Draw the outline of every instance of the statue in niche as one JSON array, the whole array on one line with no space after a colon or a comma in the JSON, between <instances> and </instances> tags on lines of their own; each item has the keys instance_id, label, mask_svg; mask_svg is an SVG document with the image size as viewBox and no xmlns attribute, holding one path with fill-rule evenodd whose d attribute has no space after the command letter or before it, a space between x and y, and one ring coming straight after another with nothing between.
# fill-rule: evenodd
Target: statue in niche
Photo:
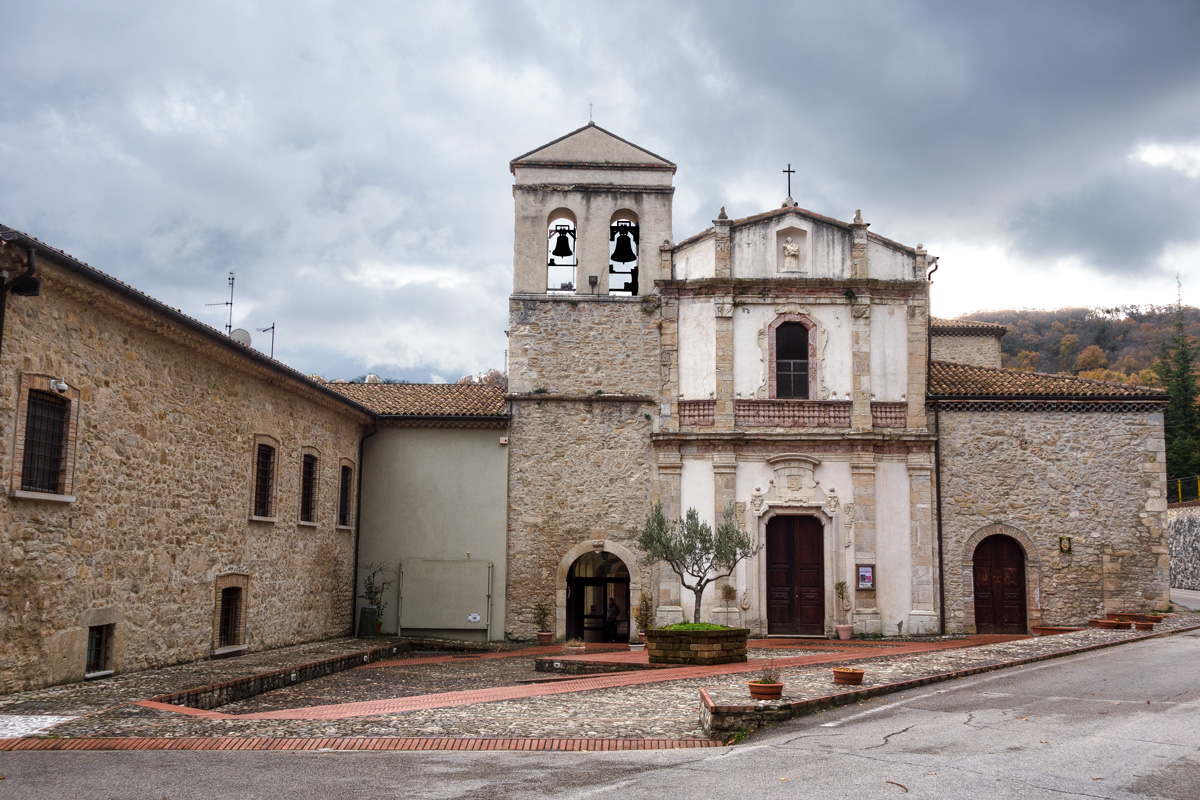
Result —
<instances>
[{"instance_id":1,"label":"statue in niche","mask_svg":"<svg viewBox=\"0 0 1200 800\"><path fill-rule=\"evenodd\" d=\"M800 272L800 249L798 244L793 241L792 237L787 236L782 247L784 259L783 262L783 271L788 272Z\"/></svg>"}]
</instances>

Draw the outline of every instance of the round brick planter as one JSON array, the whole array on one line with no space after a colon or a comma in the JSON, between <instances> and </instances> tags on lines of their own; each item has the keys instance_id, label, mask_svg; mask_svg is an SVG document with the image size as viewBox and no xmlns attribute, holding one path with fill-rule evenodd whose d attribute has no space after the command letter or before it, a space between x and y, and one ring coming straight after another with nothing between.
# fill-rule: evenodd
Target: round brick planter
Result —
<instances>
[{"instance_id":1,"label":"round brick planter","mask_svg":"<svg viewBox=\"0 0 1200 800\"><path fill-rule=\"evenodd\" d=\"M649 664L682 664L706 666L747 661L746 648L749 630L741 627L716 630L651 630L646 632Z\"/></svg>"}]
</instances>

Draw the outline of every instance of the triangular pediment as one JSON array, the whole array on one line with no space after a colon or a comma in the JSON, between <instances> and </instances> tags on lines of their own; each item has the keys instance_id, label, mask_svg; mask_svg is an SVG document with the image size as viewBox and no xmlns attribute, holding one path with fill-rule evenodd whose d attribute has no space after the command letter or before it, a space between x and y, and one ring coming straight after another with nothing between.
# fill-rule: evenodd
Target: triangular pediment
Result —
<instances>
[{"instance_id":1,"label":"triangular pediment","mask_svg":"<svg viewBox=\"0 0 1200 800\"><path fill-rule=\"evenodd\" d=\"M675 164L645 149L631 143L593 123L589 124L516 158L511 162L511 166L552 162L568 164L573 163L623 165L656 165L673 170Z\"/></svg>"}]
</instances>

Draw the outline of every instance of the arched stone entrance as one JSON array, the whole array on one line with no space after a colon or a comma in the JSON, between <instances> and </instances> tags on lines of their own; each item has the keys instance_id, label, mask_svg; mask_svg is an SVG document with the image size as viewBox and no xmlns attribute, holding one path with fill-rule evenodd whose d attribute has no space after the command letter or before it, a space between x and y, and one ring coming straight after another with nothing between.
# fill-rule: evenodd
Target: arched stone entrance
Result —
<instances>
[{"instance_id":1,"label":"arched stone entrance","mask_svg":"<svg viewBox=\"0 0 1200 800\"><path fill-rule=\"evenodd\" d=\"M1025 624L1034 626L1043 624L1040 600L1041 574L1041 561L1039 553L1032 539L1020 528L1001 522L995 522L978 529L967 538L960 551L962 581L961 585L964 628L966 632L980 632L977 626L976 600L974 586L974 557L977 549L983 541L993 536L1001 535L1015 542L1022 552L1023 560L1023 598L1026 617Z\"/></svg>"},{"instance_id":2,"label":"arched stone entrance","mask_svg":"<svg viewBox=\"0 0 1200 800\"><path fill-rule=\"evenodd\" d=\"M638 555L630 549L611 541L599 539L576 545L565 554L559 565L556 578L556 606L555 633L560 638L578 638L591 642L603 641L605 637L604 619L607 602L610 597L616 601L619 610L616 640L626 642L631 638L630 611L632 598L639 597L643 586L641 573L638 567Z\"/></svg>"},{"instance_id":3,"label":"arched stone entrance","mask_svg":"<svg viewBox=\"0 0 1200 800\"><path fill-rule=\"evenodd\" d=\"M973 585L976 633L1007 634L1027 634L1026 575L1024 551L1016 540L1004 534L993 534L983 539L976 547L973 554Z\"/></svg>"}]
</instances>

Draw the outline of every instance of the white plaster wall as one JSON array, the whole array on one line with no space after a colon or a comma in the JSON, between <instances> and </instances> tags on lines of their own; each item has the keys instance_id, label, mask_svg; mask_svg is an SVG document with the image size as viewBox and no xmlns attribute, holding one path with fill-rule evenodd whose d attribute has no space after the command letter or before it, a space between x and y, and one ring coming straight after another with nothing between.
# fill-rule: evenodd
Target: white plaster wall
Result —
<instances>
[{"instance_id":1,"label":"white plaster wall","mask_svg":"<svg viewBox=\"0 0 1200 800\"><path fill-rule=\"evenodd\" d=\"M877 464L875 472L876 526L876 594L884 635L895 635L899 633L897 623L907 621L912 605L912 565L910 535L909 483L906 463L886 461Z\"/></svg>"},{"instance_id":2,"label":"white plaster wall","mask_svg":"<svg viewBox=\"0 0 1200 800\"><path fill-rule=\"evenodd\" d=\"M748 305L737 309L733 316L734 354L734 387L735 397L746 398L766 398L767 366L766 344L759 336L776 316L775 308L765 305Z\"/></svg>"},{"instance_id":3,"label":"white plaster wall","mask_svg":"<svg viewBox=\"0 0 1200 800\"><path fill-rule=\"evenodd\" d=\"M906 253L899 251L875 241L868 241L868 267L869 277L876 279L893 280L913 280L914 257Z\"/></svg>"},{"instance_id":4,"label":"white plaster wall","mask_svg":"<svg viewBox=\"0 0 1200 800\"><path fill-rule=\"evenodd\" d=\"M832 393L828 399L844 400L849 398L852 388L851 319L849 307L845 305L812 306L809 316L829 335L823 352L818 353L818 374L822 384Z\"/></svg>"},{"instance_id":5,"label":"white plaster wall","mask_svg":"<svg viewBox=\"0 0 1200 800\"><path fill-rule=\"evenodd\" d=\"M899 401L906 399L908 374L907 347L907 314L905 305L876 305L871 306L871 330L870 334L871 356L870 368L873 399L879 401Z\"/></svg>"},{"instance_id":6,"label":"white plaster wall","mask_svg":"<svg viewBox=\"0 0 1200 800\"><path fill-rule=\"evenodd\" d=\"M706 298L686 299L680 300L679 313L679 338L678 347L680 370L679 378L681 400L710 399L715 393L715 309L712 301Z\"/></svg>"},{"instance_id":7,"label":"white plaster wall","mask_svg":"<svg viewBox=\"0 0 1200 800\"><path fill-rule=\"evenodd\" d=\"M673 255L674 279L679 280L688 280L715 277L715 241L711 236L677 251Z\"/></svg>"},{"instance_id":8,"label":"white plaster wall","mask_svg":"<svg viewBox=\"0 0 1200 800\"><path fill-rule=\"evenodd\" d=\"M681 495L681 516L686 514L689 508L695 508L702 522L707 522L710 526L714 524L715 485L712 464L708 458L684 458L682 462L680 491ZM691 622L695 606L693 593L687 589L681 589L680 595L684 621ZM710 611L715 606L711 588L705 594L701 607Z\"/></svg>"},{"instance_id":9,"label":"white plaster wall","mask_svg":"<svg viewBox=\"0 0 1200 800\"><path fill-rule=\"evenodd\" d=\"M816 224L813 229L811 238L812 256L810 275L819 278L849 278L851 271L851 249L852 237L848 230L824 224Z\"/></svg>"},{"instance_id":10,"label":"white plaster wall","mask_svg":"<svg viewBox=\"0 0 1200 800\"><path fill-rule=\"evenodd\" d=\"M806 232L803 243L804 247L801 260L804 265L810 265L812 261L811 247L813 222L797 214L788 214L782 217L766 220L758 224L737 227L731 233L731 271L734 278L766 278L781 277L778 268L779 256L777 252L776 232L784 228L797 228Z\"/></svg>"}]
</instances>

